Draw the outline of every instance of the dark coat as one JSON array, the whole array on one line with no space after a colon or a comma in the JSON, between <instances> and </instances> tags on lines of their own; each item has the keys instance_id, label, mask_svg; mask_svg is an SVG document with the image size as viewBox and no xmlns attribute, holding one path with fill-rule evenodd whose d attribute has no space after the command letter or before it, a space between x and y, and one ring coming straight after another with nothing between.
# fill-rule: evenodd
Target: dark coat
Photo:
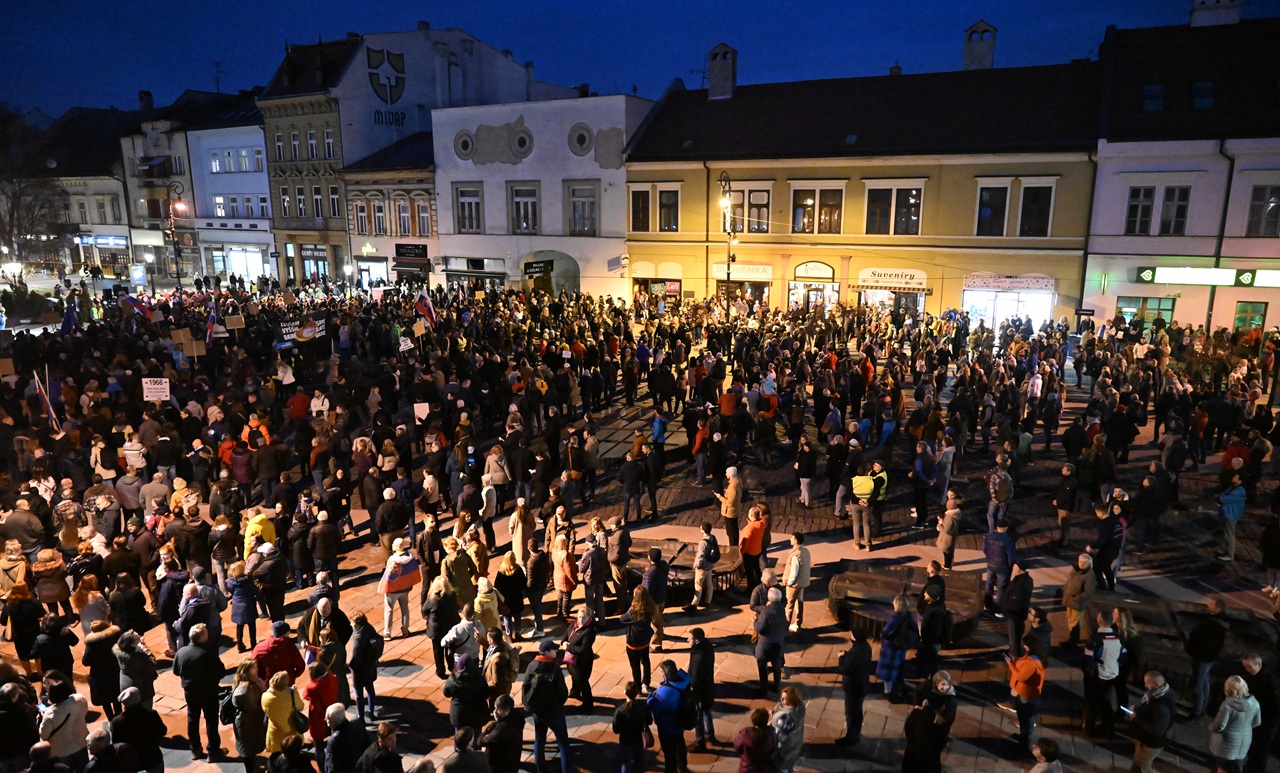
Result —
<instances>
[{"instance_id":1,"label":"dark coat","mask_svg":"<svg viewBox=\"0 0 1280 773\"><path fill-rule=\"evenodd\" d=\"M266 749L266 717L261 702L263 692L256 684L244 683L236 686L231 697L236 711L233 725L237 752L242 757L257 756Z\"/></svg>"},{"instance_id":2,"label":"dark coat","mask_svg":"<svg viewBox=\"0 0 1280 773\"><path fill-rule=\"evenodd\" d=\"M161 764L164 760L160 744L167 737L167 728L164 721L156 711L141 704L125 708L122 713L110 720L111 739L116 743L128 744L136 754L140 765L148 769Z\"/></svg>"},{"instance_id":3,"label":"dark coat","mask_svg":"<svg viewBox=\"0 0 1280 773\"><path fill-rule=\"evenodd\" d=\"M120 627L112 625L101 631L88 633L85 638L85 645L81 660L82 665L88 668L88 681L90 689L90 699L95 705L104 706L115 702L120 693L120 667L112 649L123 631Z\"/></svg>"},{"instance_id":4,"label":"dark coat","mask_svg":"<svg viewBox=\"0 0 1280 773\"><path fill-rule=\"evenodd\" d=\"M231 616L232 622L236 624L253 625L257 619L260 594L256 585L253 580L246 576L227 580L227 588L230 596Z\"/></svg>"},{"instance_id":5,"label":"dark coat","mask_svg":"<svg viewBox=\"0 0 1280 773\"><path fill-rule=\"evenodd\" d=\"M377 678L379 662L373 649L374 641L381 637L371 624L367 624L357 627L352 635L352 648L349 663L353 681L357 684L373 684Z\"/></svg>"},{"instance_id":6,"label":"dark coat","mask_svg":"<svg viewBox=\"0 0 1280 773\"><path fill-rule=\"evenodd\" d=\"M709 639L704 639L691 647L688 672L691 680L691 688L699 698L703 706L710 707L715 699L715 681L714 677L715 659L715 646Z\"/></svg>"},{"instance_id":7,"label":"dark coat","mask_svg":"<svg viewBox=\"0 0 1280 773\"><path fill-rule=\"evenodd\" d=\"M465 726L482 727L488 715L488 687L481 672L475 668L455 673L443 684L443 696L450 698L450 722L455 728Z\"/></svg>"},{"instance_id":8,"label":"dark coat","mask_svg":"<svg viewBox=\"0 0 1280 773\"><path fill-rule=\"evenodd\" d=\"M456 596L451 593L446 593L438 598L427 597L422 603L422 613L427 622L425 634L430 640L435 641L444 637L453 626L457 624L460 620Z\"/></svg>"},{"instance_id":9,"label":"dark coat","mask_svg":"<svg viewBox=\"0 0 1280 773\"><path fill-rule=\"evenodd\" d=\"M526 719L524 711L519 708L514 708L505 718L492 721L484 728L480 738L480 744L485 750L490 769L496 773L503 771L517 771L523 751L523 735Z\"/></svg>"},{"instance_id":10,"label":"dark coat","mask_svg":"<svg viewBox=\"0 0 1280 773\"><path fill-rule=\"evenodd\" d=\"M345 721L332 730L326 742L326 769L337 772L354 770L359 759L372 743L372 739L362 722Z\"/></svg>"}]
</instances>

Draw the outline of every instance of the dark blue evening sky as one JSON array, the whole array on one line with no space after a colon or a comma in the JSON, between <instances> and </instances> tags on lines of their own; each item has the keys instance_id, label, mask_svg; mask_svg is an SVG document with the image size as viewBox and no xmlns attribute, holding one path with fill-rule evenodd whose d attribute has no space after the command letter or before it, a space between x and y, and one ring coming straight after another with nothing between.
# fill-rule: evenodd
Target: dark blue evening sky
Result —
<instances>
[{"instance_id":1,"label":"dark blue evening sky","mask_svg":"<svg viewBox=\"0 0 1280 773\"><path fill-rule=\"evenodd\" d=\"M1095 54L1108 24L1133 27L1186 23L1191 0L883 0L695 2L688 0L476 0L469 2L314 0L303 2L185 2L0 0L0 101L22 109L39 108L54 116L74 105L133 107L138 89L151 89L158 105L170 101L185 88L214 89L214 60L221 60L223 91L264 84L279 62L285 43L338 38L350 31L373 32L412 29L420 18L437 27L459 27L498 49L511 48L518 60L534 60L539 78L570 85L586 81L599 93L626 93L636 84L642 97L656 98L675 76L698 88L706 51L722 40L740 50L739 82L747 83L884 73L897 60L908 73L960 68L964 29L981 17L998 28L996 66L1058 63ZM1280 16L1280 0L1245 0L1245 16Z\"/></svg>"}]
</instances>

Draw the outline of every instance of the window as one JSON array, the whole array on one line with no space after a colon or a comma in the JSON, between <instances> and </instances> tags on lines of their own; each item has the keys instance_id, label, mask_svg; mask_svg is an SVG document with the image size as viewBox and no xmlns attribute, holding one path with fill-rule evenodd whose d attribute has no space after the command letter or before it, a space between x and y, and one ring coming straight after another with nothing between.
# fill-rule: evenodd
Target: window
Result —
<instances>
[{"instance_id":1,"label":"window","mask_svg":"<svg viewBox=\"0 0 1280 773\"><path fill-rule=\"evenodd\" d=\"M407 236L412 234L412 227L410 206L407 201L402 201L397 204L399 227L398 235Z\"/></svg>"},{"instance_id":2,"label":"window","mask_svg":"<svg viewBox=\"0 0 1280 773\"><path fill-rule=\"evenodd\" d=\"M251 219L255 217L254 204L252 196L244 196L244 203L245 217Z\"/></svg>"},{"instance_id":3,"label":"window","mask_svg":"<svg viewBox=\"0 0 1280 773\"><path fill-rule=\"evenodd\" d=\"M279 163L284 160L284 150L283 133L275 133L275 151L276 159Z\"/></svg>"},{"instance_id":4,"label":"window","mask_svg":"<svg viewBox=\"0 0 1280 773\"><path fill-rule=\"evenodd\" d=\"M326 129L324 133L325 154L325 158L331 160L335 158L334 154L335 150L335 139L333 129Z\"/></svg>"},{"instance_id":5,"label":"window","mask_svg":"<svg viewBox=\"0 0 1280 773\"><path fill-rule=\"evenodd\" d=\"M307 134L308 156L309 160L315 160L317 157L317 138L315 130L309 130Z\"/></svg>"},{"instance_id":6,"label":"window","mask_svg":"<svg viewBox=\"0 0 1280 773\"><path fill-rule=\"evenodd\" d=\"M117 196L112 196L110 200L112 219L113 224L119 224L122 222L121 199Z\"/></svg>"},{"instance_id":7,"label":"window","mask_svg":"<svg viewBox=\"0 0 1280 773\"><path fill-rule=\"evenodd\" d=\"M378 235L386 235L386 211L384 203L380 201L376 201L373 205L374 225L374 233Z\"/></svg>"},{"instance_id":8,"label":"window","mask_svg":"<svg viewBox=\"0 0 1280 773\"><path fill-rule=\"evenodd\" d=\"M299 185L296 189L296 198L297 214L299 218L306 218L306 201L305 188Z\"/></svg>"},{"instance_id":9,"label":"window","mask_svg":"<svg viewBox=\"0 0 1280 773\"><path fill-rule=\"evenodd\" d=\"M1209 110L1214 108L1216 103L1215 98L1215 91L1213 82L1197 82L1192 85L1192 107L1196 110Z\"/></svg>"},{"instance_id":10,"label":"window","mask_svg":"<svg viewBox=\"0 0 1280 773\"><path fill-rule=\"evenodd\" d=\"M317 185L312 187L312 199L313 213L316 218L322 218L324 210L323 206L322 187Z\"/></svg>"},{"instance_id":11,"label":"window","mask_svg":"<svg viewBox=\"0 0 1280 773\"><path fill-rule=\"evenodd\" d=\"M1245 236L1258 236L1275 237L1280 236L1280 185L1253 186L1249 209L1249 213Z\"/></svg>"},{"instance_id":12,"label":"window","mask_svg":"<svg viewBox=\"0 0 1280 773\"><path fill-rule=\"evenodd\" d=\"M218 152L215 151L210 153L210 174L217 174L221 173L221 158Z\"/></svg>"},{"instance_id":13,"label":"window","mask_svg":"<svg viewBox=\"0 0 1280 773\"><path fill-rule=\"evenodd\" d=\"M336 218L340 216L340 204L338 186L332 184L329 188L329 217Z\"/></svg>"},{"instance_id":14,"label":"window","mask_svg":"<svg viewBox=\"0 0 1280 773\"><path fill-rule=\"evenodd\" d=\"M1128 297L1122 296L1117 298L1117 314L1122 315L1128 322L1137 317L1146 323L1152 323L1159 314L1167 321L1171 322L1176 298L1162 297Z\"/></svg>"},{"instance_id":15,"label":"window","mask_svg":"<svg viewBox=\"0 0 1280 773\"><path fill-rule=\"evenodd\" d=\"M107 217L106 202L105 198L100 197L95 199L98 222L105 225L108 222Z\"/></svg>"},{"instance_id":16,"label":"window","mask_svg":"<svg viewBox=\"0 0 1280 773\"><path fill-rule=\"evenodd\" d=\"M365 235L368 233L367 212L367 206L363 203L355 203L355 209L356 231L358 235Z\"/></svg>"},{"instance_id":17,"label":"window","mask_svg":"<svg viewBox=\"0 0 1280 773\"><path fill-rule=\"evenodd\" d=\"M229 218L238 218L239 216L238 196L230 196L228 203Z\"/></svg>"},{"instance_id":18,"label":"window","mask_svg":"<svg viewBox=\"0 0 1280 773\"><path fill-rule=\"evenodd\" d=\"M1050 228L1054 185L1029 185L1023 184L1022 191L1022 197L1019 235L1023 237L1047 237L1050 233Z\"/></svg>"},{"instance_id":19,"label":"window","mask_svg":"<svg viewBox=\"0 0 1280 773\"><path fill-rule=\"evenodd\" d=\"M1125 235L1148 235L1150 231L1151 221L1154 204L1155 188L1146 186L1138 186L1129 188L1129 200L1125 224Z\"/></svg>"},{"instance_id":20,"label":"window","mask_svg":"<svg viewBox=\"0 0 1280 773\"><path fill-rule=\"evenodd\" d=\"M751 233L769 233L769 218L770 190L765 190L748 190L747 196L748 205L747 210L747 231Z\"/></svg>"},{"instance_id":21,"label":"window","mask_svg":"<svg viewBox=\"0 0 1280 773\"><path fill-rule=\"evenodd\" d=\"M632 190L630 196L631 225L630 230L634 232L647 232L651 230L650 222L651 192L646 189L641 190Z\"/></svg>"},{"instance_id":22,"label":"window","mask_svg":"<svg viewBox=\"0 0 1280 773\"><path fill-rule=\"evenodd\" d=\"M483 233L482 198L482 189L478 186L466 186L455 188L455 207L456 229L457 233Z\"/></svg>"},{"instance_id":23,"label":"window","mask_svg":"<svg viewBox=\"0 0 1280 773\"><path fill-rule=\"evenodd\" d=\"M224 196L213 196L214 216L221 218L226 217L226 204Z\"/></svg>"},{"instance_id":24,"label":"window","mask_svg":"<svg viewBox=\"0 0 1280 773\"><path fill-rule=\"evenodd\" d=\"M975 236L1001 237L1005 236L1007 219L1008 186L979 186L975 232Z\"/></svg>"},{"instance_id":25,"label":"window","mask_svg":"<svg viewBox=\"0 0 1280 773\"><path fill-rule=\"evenodd\" d=\"M597 236L597 221L598 189L595 184L569 184L569 193L570 208L569 215L569 234L575 236Z\"/></svg>"},{"instance_id":26,"label":"window","mask_svg":"<svg viewBox=\"0 0 1280 773\"><path fill-rule=\"evenodd\" d=\"M270 217L268 197L263 195L259 197L259 217L266 218Z\"/></svg>"},{"instance_id":27,"label":"window","mask_svg":"<svg viewBox=\"0 0 1280 773\"><path fill-rule=\"evenodd\" d=\"M536 186L524 185L512 185L509 189L509 208L511 224L511 233L518 234L537 234L539 231L538 190Z\"/></svg>"},{"instance_id":28,"label":"window","mask_svg":"<svg viewBox=\"0 0 1280 773\"><path fill-rule=\"evenodd\" d=\"M82 224L89 224L89 219L86 201L80 198L77 202L77 206L79 221Z\"/></svg>"},{"instance_id":29,"label":"window","mask_svg":"<svg viewBox=\"0 0 1280 773\"><path fill-rule=\"evenodd\" d=\"M867 188L867 205L866 230L867 234L896 235L919 235L923 188L918 186L900 187L882 185Z\"/></svg>"},{"instance_id":30,"label":"window","mask_svg":"<svg viewBox=\"0 0 1280 773\"><path fill-rule=\"evenodd\" d=\"M1233 330L1259 328L1264 326L1268 304L1264 302L1257 302L1241 301L1236 303L1236 307L1233 326Z\"/></svg>"},{"instance_id":31,"label":"window","mask_svg":"<svg viewBox=\"0 0 1280 773\"><path fill-rule=\"evenodd\" d=\"M418 229L418 236L423 237L429 237L431 233L430 204L426 202L420 202L416 205L417 209Z\"/></svg>"},{"instance_id":32,"label":"window","mask_svg":"<svg viewBox=\"0 0 1280 773\"><path fill-rule=\"evenodd\" d=\"M285 218L290 217L290 202L289 191L287 187L280 187L281 205L281 216Z\"/></svg>"},{"instance_id":33,"label":"window","mask_svg":"<svg viewBox=\"0 0 1280 773\"><path fill-rule=\"evenodd\" d=\"M841 233L843 190L828 189L819 191L818 204L818 213L817 226L819 234L837 234Z\"/></svg>"},{"instance_id":34,"label":"window","mask_svg":"<svg viewBox=\"0 0 1280 773\"><path fill-rule=\"evenodd\" d=\"M867 190L867 201L866 234L891 234L891 225L890 214L892 207L893 189L887 188L877 188Z\"/></svg>"},{"instance_id":35,"label":"window","mask_svg":"<svg viewBox=\"0 0 1280 773\"><path fill-rule=\"evenodd\" d=\"M1144 112L1159 112L1163 110L1164 106L1164 86L1161 84L1148 84L1143 86L1142 93L1142 107Z\"/></svg>"},{"instance_id":36,"label":"window","mask_svg":"<svg viewBox=\"0 0 1280 773\"><path fill-rule=\"evenodd\" d=\"M1160 226L1160 235L1173 235L1180 236L1185 234L1190 188L1186 186L1171 186L1164 189Z\"/></svg>"},{"instance_id":37,"label":"window","mask_svg":"<svg viewBox=\"0 0 1280 773\"><path fill-rule=\"evenodd\" d=\"M680 195L679 190L658 190L659 230L665 232L675 232L679 230L679 203Z\"/></svg>"},{"instance_id":38,"label":"window","mask_svg":"<svg viewBox=\"0 0 1280 773\"><path fill-rule=\"evenodd\" d=\"M300 148L299 133L295 131L296 132L291 132L290 140L292 155L292 160L296 161L300 159Z\"/></svg>"},{"instance_id":39,"label":"window","mask_svg":"<svg viewBox=\"0 0 1280 773\"><path fill-rule=\"evenodd\" d=\"M264 170L264 153L262 148L253 148L253 171L260 172Z\"/></svg>"},{"instance_id":40,"label":"window","mask_svg":"<svg viewBox=\"0 0 1280 773\"><path fill-rule=\"evenodd\" d=\"M185 167L183 157L180 155L172 155L170 158L171 173L176 176L180 176L185 174Z\"/></svg>"},{"instance_id":41,"label":"window","mask_svg":"<svg viewBox=\"0 0 1280 773\"><path fill-rule=\"evenodd\" d=\"M815 202L816 189L793 189L792 194L792 233L813 233L816 201Z\"/></svg>"},{"instance_id":42,"label":"window","mask_svg":"<svg viewBox=\"0 0 1280 773\"><path fill-rule=\"evenodd\" d=\"M722 212L722 230L726 233L741 233L744 229L745 203L745 191L731 191L729 195L730 205L727 211Z\"/></svg>"}]
</instances>

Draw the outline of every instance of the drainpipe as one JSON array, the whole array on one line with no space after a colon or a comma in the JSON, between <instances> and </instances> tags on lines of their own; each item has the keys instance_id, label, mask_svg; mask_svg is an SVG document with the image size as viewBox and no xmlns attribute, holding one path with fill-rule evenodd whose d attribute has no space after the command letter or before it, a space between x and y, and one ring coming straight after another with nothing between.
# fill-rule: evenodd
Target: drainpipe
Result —
<instances>
[{"instance_id":1,"label":"drainpipe","mask_svg":"<svg viewBox=\"0 0 1280 773\"><path fill-rule=\"evenodd\" d=\"M1085 226L1084 251L1080 276L1080 296L1077 308L1084 308L1084 299L1091 246L1091 237L1092 215L1097 205L1096 200L1098 169L1096 150L1090 152L1088 157L1093 169L1090 194L1090 207ZM1080 327L1082 317L1076 315L1076 329Z\"/></svg>"},{"instance_id":2,"label":"drainpipe","mask_svg":"<svg viewBox=\"0 0 1280 773\"><path fill-rule=\"evenodd\" d=\"M710 242L710 207L709 203L710 187L710 171L708 163L705 159L702 163L704 168L705 176L704 186L705 190L704 202L706 206L704 241L705 293L704 297L709 298L711 295L710 290L712 281L709 240Z\"/></svg>"},{"instance_id":3,"label":"drainpipe","mask_svg":"<svg viewBox=\"0 0 1280 773\"><path fill-rule=\"evenodd\" d=\"M1219 226L1214 251L1214 268L1220 268L1222 250L1224 241L1236 159L1225 152L1225 138L1219 144L1218 153L1228 160L1228 172ZM1205 325L1206 334L1211 338L1213 333L1212 318L1216 293L1216 286L1211 285L1209 289L1208 304Z\"/></svg>"}]
</instances>

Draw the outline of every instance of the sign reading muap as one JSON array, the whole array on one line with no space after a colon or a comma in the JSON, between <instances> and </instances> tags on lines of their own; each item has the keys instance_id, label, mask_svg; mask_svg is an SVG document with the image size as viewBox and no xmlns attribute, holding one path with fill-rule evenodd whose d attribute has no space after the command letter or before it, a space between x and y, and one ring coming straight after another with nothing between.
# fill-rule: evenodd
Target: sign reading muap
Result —
<instances>
[{"instance_id":1,"label":"sign reading muap","mask_svg":"<svg viewBox=\"0 0 1280 773\"><path fill-rule=\"evenodd\" d=\"M280 340L287 341L305 342L327 335L327 321L323 313L315 313L296 320L286 320L279 323L278 328L280 335Z\"/></svg>"}]
</instances>

